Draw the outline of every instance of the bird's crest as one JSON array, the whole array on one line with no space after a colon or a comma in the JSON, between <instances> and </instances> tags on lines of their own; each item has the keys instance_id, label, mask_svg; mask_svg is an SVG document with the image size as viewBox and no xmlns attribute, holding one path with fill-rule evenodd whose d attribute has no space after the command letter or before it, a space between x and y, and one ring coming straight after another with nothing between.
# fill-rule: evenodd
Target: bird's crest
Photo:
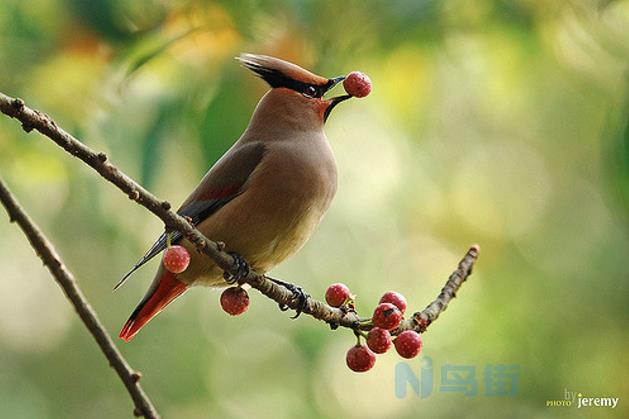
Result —
<instances>
[{"instance_id":1,"label":"bird's crest","mask_svg":"<svg viewBox=\"0 0 629 419\"><path fill-rule=\"evenodd\" d=\"M326 78L319 76L303 68L289 62L276 58L264 55L257 55L244 53L235 58L244 66L266 81L272 87L287 87L296 90L294 86L303 84L321 87L325 87L330 84L330 80Z\"/></svg>"}]
</instances>

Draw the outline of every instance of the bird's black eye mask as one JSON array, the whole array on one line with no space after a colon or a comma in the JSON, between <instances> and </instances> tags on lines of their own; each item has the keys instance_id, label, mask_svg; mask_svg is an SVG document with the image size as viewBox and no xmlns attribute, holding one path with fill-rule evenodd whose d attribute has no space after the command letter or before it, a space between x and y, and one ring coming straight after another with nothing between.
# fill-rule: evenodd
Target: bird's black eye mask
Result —
<instances>
[{"instance_id":1,"label":"bird's black eye mask","mask_svg":"<svg viewBox=\"0 0 629 419\"><path fill-rule=\"evenodd\" d=\"M324 85L319 85L311 84L295 80L274 69L270 69L248 61L243 61L243 65L254 72L257 75L266 81L271 87L275 88L282 87L290 89L300 93L309 98L322 98L324 94L338 83L342 78L329 79Z\"/></svg>"}]
</instances>

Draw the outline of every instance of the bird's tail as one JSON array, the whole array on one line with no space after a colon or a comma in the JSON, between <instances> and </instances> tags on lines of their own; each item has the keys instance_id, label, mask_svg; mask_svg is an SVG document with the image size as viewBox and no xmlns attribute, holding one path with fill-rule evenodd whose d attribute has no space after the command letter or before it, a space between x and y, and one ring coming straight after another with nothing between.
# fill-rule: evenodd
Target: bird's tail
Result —
<instances>
[{"instance_id":1,"label":"bird's tail","mask_svg":"<svg viewBox=\"0 0 629 419\"><path fill-rule=\"evenodd\" d=\"M176 275L163 269L157 282L156 280L143 299L138 305L124 326L119 335L120 338L128 342L139 332L141 328L149 322L154 317L162 311L165 307L188 289L189 285L175 278Z\"/></svg>"}]
</instances>

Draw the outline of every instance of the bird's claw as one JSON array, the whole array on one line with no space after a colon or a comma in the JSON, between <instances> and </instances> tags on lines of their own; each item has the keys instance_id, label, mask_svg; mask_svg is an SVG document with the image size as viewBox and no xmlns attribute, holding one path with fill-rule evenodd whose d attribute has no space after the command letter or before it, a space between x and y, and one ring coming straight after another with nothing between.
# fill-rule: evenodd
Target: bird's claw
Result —
<instances>
[{"instance_id":1,"label":"bird's claw","mask_svg":"<svg viewBox=\"0 0 629 419\"><path fill-rule=\"evenodd\" d=\"M304 291L304 289L299 286L283 281L272 278L268 278L273 282L287 289L293 293L293 297L298 300L298 305L296 309L296 314L290 318L294 319L298 318L303 311L306 307L310 295ZM289 307L283 304L279 304L280 311L285 311L289 309Z\"/></svg>"},{"instance_id":2,"label":"bird's claw","mask_svg":"<svg viewBox=\"0 0 629 419\"><path fill-rule=\"evenodd\" d=\"M250 271L250 267L243 257L238 254L234 252L228 252L234 259L236 266L236 273L232 274L226 271L224 272L223 276L227 284L231 285L236 283L240 283L244 278L246 278Z\"/></svg>"}]
</instances>

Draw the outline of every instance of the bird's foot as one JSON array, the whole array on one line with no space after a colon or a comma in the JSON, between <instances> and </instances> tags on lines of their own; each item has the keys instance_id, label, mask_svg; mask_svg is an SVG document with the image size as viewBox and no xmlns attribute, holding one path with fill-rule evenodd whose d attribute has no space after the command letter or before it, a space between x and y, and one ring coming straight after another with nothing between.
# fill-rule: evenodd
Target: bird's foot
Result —
<instances>
[{"instance_id":1,"label":"bird's foot","mask_svg":"<svg viewBox=\"0 0 629 419\"><path fill-rule=\"evenodd\" d=\"M298 318L303 311L307 305L308 300L310 296L304 289L299 286L278 279L267 277L271 281L287 289L293 293L293 297L298 300L298 305L296 309L296 314L290 318L294 319ZM284 311L288 310L288 306L281 304L279 306L280 310Z\"/></svg>"},{"instance_id":2,"label":"bird's foot","mask_svg":"<svg viewBox=\"0 0 629 419\"><path fill-rule=\"evenodd\" d=\"M231 285L237 283L241 283L242 280L247 277L250 271L250 267L243 257L238 254L234 252L228 252L234 259L236 266L236 273L232 274L226 271L224 272L223 276L227 284Z\"/></svg>"}]
</instances>

